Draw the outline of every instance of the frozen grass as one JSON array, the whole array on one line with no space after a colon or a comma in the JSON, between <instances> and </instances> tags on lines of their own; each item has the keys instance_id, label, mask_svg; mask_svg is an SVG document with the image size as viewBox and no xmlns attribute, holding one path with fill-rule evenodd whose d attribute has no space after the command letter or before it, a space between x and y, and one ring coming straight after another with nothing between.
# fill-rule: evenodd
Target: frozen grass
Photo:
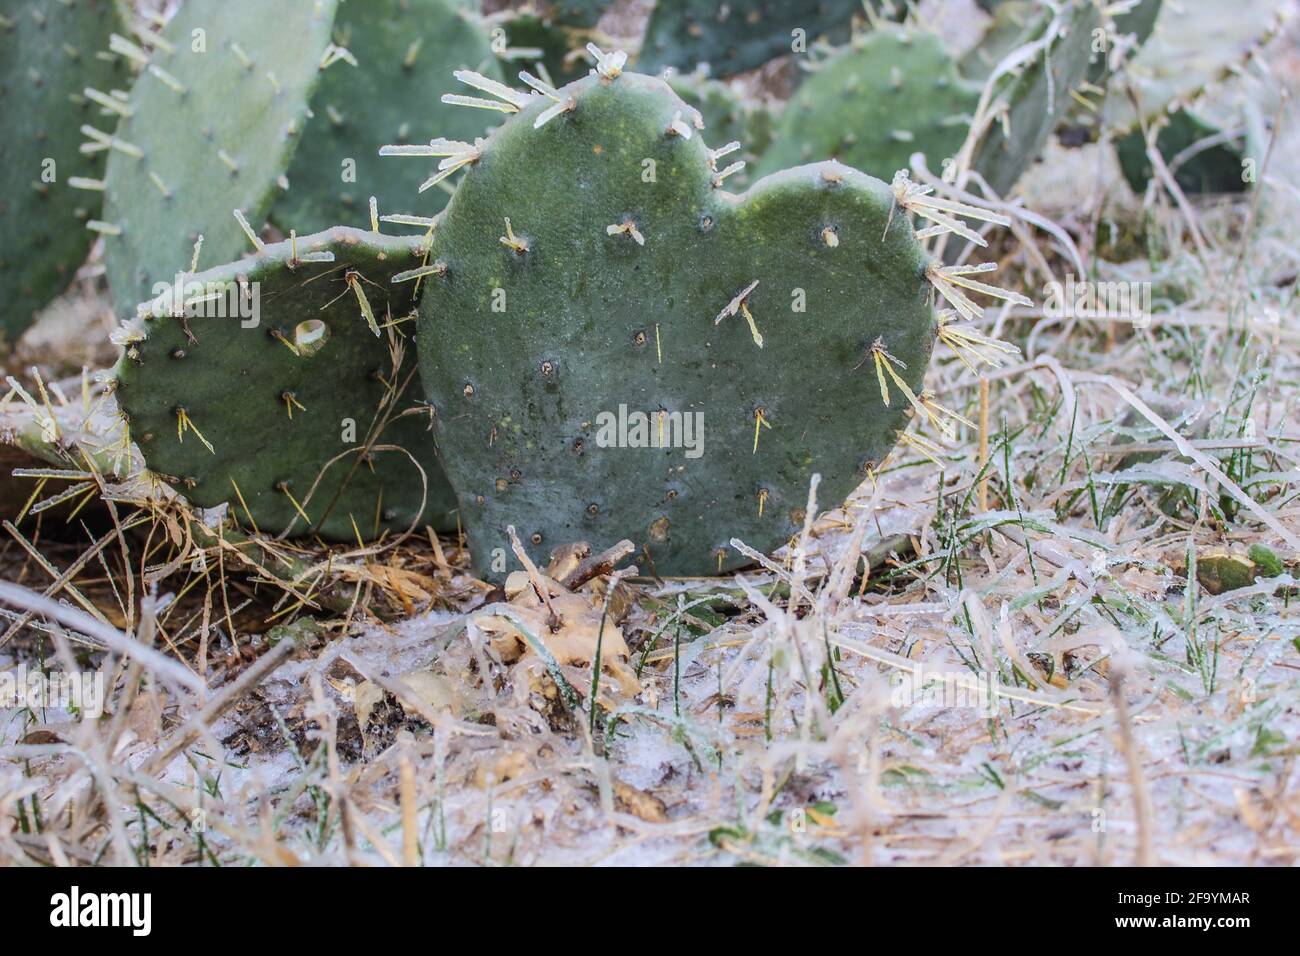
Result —
<instances>
[{"instance_id":1,"label":"frozen grass","mask_svg":"<svg viewBox=\"0 0 1300 956\"><path fill-rule=\"evenodd\" d=\"M989 308L982 331L1021 347L1014 361L980 377L951 355L938 355L926 385L968 420L932 461L904 446L845 507L823 514L793 546L742 575L686 581L592 579L574 590L522 570L502 594L469 577L459 541L416 536L350 552L264 541L203 547L185 536L181 505L141 477L112 428L111 401L89 377L25 387L42 411L11 394L0 428L52 414L72 450L64 468L83 472L88 451L99 465L65 505L6 525L1 663L105 673L111 710L100 722L74 722L62 710L5 710L0 735L0 853L7 862L224 865L568 863L1295 864L1300 811L1294 783L1298 733L1300 502L1300 336L1295 318L1300 214L1292 157L1300 125L1288 116L1256 194L1182 206L1160 192L1133 198L1097 149L1055 153L1025 186L1026 204L1083 236L1099 235L1115 263L1093 262L1099 278L1153 283L1156 313L1150 325L1046 317L1038 307ZM1075 269L1049 234L1022 224L994 250L1004 284L1041 303L1044 283ZM1215 554L1263 544L1283 558L1284 575L1216 595L1195 580ZM918 704L898 707L900 676L949 672L951 691L998 687L997 710L945 705L934 685ZM581 580L580 555L564 554L548 572L555 580ZM1289 38L1273 69L1278 83L1296 82ZM58 475L22 478L47 483L32 504L57 493Z\"/></svg>"}]
</instances>

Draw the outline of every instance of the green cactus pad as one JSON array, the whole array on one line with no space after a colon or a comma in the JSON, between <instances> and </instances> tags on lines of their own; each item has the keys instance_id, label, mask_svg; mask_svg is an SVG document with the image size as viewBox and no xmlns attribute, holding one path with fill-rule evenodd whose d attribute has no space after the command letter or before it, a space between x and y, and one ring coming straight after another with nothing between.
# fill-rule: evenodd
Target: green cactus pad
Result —
<instances>
[{"instance_id":1,"label":"green cactus pad","mask_svg":"<svg viewBox=\"0 0 1300 956\"><path fill-rule=\"evenodd\" d=\"M918 30L883 25L860 42L823 62L813 76L800 87L777 121L773 142L758 164L757 175L764 175L796 164L833 158L880 178L889 179L899 169L906 169L912 152L926 153L931 168L938 170L943 159L954 156L963 143L982 88L962 79L938 37Z\"/></svg>"},{"instance_id":2,"label":"green cactus pad","mask_svg":"<svg viewBox=\"0 0 1300 956\"><path fill-rule=\"evenodd\" d=\"M84 95L87 87L106 96L125 73L114 60L98 55L107 49L111 32L119 29L113 0L70 0L58 4L33 0L0 0L0 286L6 290L0 312L0 338L11 341L30 325L38 311L65 289L85 257L94 235L83 225L99 217L102 193L73 186L77 179L100 179L104 166L102 153L82 154L80 126L101 123L101 108Z\"/></svg>"},{"instance_id":3,"label":"green cactus pad","mask_svg":"<svg viewBox=\"0 0 1300 956\"><path fill-rule=\"evenodd\" d=\"M974 151L972 165L998 194L1006 194L1032 162L1040 156L1055 127L1074 101L1070 93L1086 78L1092 59L1093 31L1102 27L1102 14L1094 0L1072 0L1057 13L1044 10L1029 39L1041 44L1034 58L1014 72L997 78L992 115L1004 114L1005 123L996 119L985 129Z\"/></svg>"},{"instance_id":4,"label":"green cactus pad","mask_svg":"<svg viewBox=\"0 0 1300 956\"><path fill-rule=\"evenodd\" d=\"M153 298L155 284L172 282L177 274L190 268L193 247L200 233L204 239L198 267L237 259L250 245L232 212L238 208L255 229L261 225L279 189L279 181L306 124L310 96L321 74L337 0L298 0L276 4L274 22L267 21L268 6L253 0L188 0L163 31L164 40L131 90L129 115L119 123L107 166L104 220L121 234L108 236L105 246L106 269L119 316L129 318L138 302ZM334 63L329 69L349 69L346 63Z\"/></svg>"},{"instance_id":5,"label":"green cactus pad","mask_svg":"<svg viewBox=\"0 0 1300 956\"><path fill-rule=\"evenodd\" d=\"M417 188L431 172L417 164L387 164L378 157L378 147L389 144L426 142L434 135L473 140L499 121L499 114L464 109L441 103L431 94L454 69L470 69L499 80L502 76L485 28L455 0L367 0L366 4L346 3L340 5L333 33L334 41L349 51L358 63L338 62L325 71L311 101L312 116L288 170L289 189L276 202L270 218L285 231L314 232L337 224L370 228L369 198L375 195L380 213L407 213L430 217L444 206L449 194L437 188L416 196Z\"/></svg>"},{"instance_id":6,"label":"green cactus pad","mask_svg":"<svg viewBox=\"0 0 1300 956\"><path fill-rule=\"evenodd\" d=\"M1195 144L1221 133L1219 129L1184 109L1170 115L1156 137L1156 147L1181 190L1188 194L1238 193L1248 188L1243 176L1244 151L1240 139L1208 147L1179 162L1179 156ZM1122 173L1132 189L1140 194L1145 191L1154 171L1146 152L1146 139L1141 130L1136 130L1114 143Z\"/></svg>"},{"instance_id":7,"label":"green cactus pad","mask_svg":"<svg viewBox=\"0 0 1300 956\"><path fill-rule=\"evenodd\" d=\"M234 518L265 533L317 534L336 541L375 537L382 530L404 531L418 519L439 528L455 527L453 500L434 458L427 412L395 416L417 400L414 356L404 332L415 306L415 282L392 283L393 275L421 266L427 239L396 238L339 227L317 235L265 246L256 255L185 279L186 319L177 318L170 293L143 308L118 367L117 398L149 468L165 477L194 504L209 508L229 501ZM366 461L362 455L372 423L380 413L394 413ZM356 292L362 291L378 324L400 323L375 336ZM255 315L246 298L231 299L244 288L259 290ZM425 485L412 458L388 445L406 449L428 476L427 501L420 512ZM223 296L205 305L196 301L216 293ZM393 348L405 351L395 369ZM389 401L391 383L399 394L396 402ZM301 517L294 501L308 514L310 524Z\"/></svg>"},{"instance_id":8,"label":"green cactus pad","mask_svg":"<svg viewBox=\"0 0 1300 956\"><path fill-rule=\"evenodd\" d=\"M823 34L848 24L855 13L862 11L862 0L741 0L723 5L712 0L658 0L648 23L637 67L644 72L656 72L669 67L691 72L698 64L708 64L713 75L728 76L757 67L778 56L792 52L793 30L802 30L807 45Z\"/></svg>"},{"instance_id":9,"label":"green cactus pad","mask_svg":"<svg viewBox=\"0 0 1300 956\"><path fill-rule=\"evenodd\" d=\"M422 378L433 405L439 445L456 451L446 462L480 573L500 576L494 554L509 554L506 527L512 524L535 559L574 539L605 547L627 537L643 548L643 568L664 575L713 573L748 562L728 545L734 536L763 551L782 545L803 523L811 475L821 473L820 503L835 506L888 454L908 417L900 394L885 408L872 359L875 342L895 356L911 389L919 387L936 333L926 257L890 186L835 162L805 166L762 179L741 196L721 190L717 170L728 160L710 152L693 127L694 113L660 78L593 75L559 90L557 103L539 95L486 139L444 214L430 255L440 271L422 295L418 341Z\"/></svg>"}]
</instances>

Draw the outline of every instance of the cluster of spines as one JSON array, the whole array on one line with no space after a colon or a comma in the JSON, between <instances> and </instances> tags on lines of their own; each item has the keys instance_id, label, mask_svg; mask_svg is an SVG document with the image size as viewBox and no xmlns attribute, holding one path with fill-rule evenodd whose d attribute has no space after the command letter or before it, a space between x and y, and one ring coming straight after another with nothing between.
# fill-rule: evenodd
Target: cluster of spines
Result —
<instances>
[{"instance_id":1,"label":"cluster of spines","mask_svg":"<svg viewBox=\"0 0 1300 956\"><path fill-rule=\"evenodd\" d=\"M78 149L84 156L115 150L136 159L143 157L143 151L137 146L89 124L82 124L80 131L87 139ZM101 107L101 115L113 121L132 116L134 111L129 102L129 95L125 90L115 89L105 92L87 86L82 92L85 98ZM148 56L140 46L114 32L110 37L110 55L125 58L134 68L141 69L148 65ZM74 177L69 180L69 185L74 188L102 193L105 189L105 180L85 177ZM113 223L92 219L85 223L86 228L101 235L114 236L122 234L120 228ZM161 36L153 33L144 33L142 38L151 43L167 43ZM170 194L166 186L156 183L166 196Z\"/></svg>"},{"instance_id":2,"label":"cluster of spines","mask_svg":"<svg viewBox=\"0 0 1300 956\"><path fill-rule=\"evenodd\" d=\"M148 71L182 95L185 91L183 86L162 68L152 64L145 48L114 32L110 37L109 53L126 60L135 71ZM139 146L85 123L80 129L86 140L80 147L80 152L87 155L115 150L135 160L143 160L144 152ZM90 100L101 106L103 115L115 121L131 117L135 112L129 101L129 94L122 90L102 91L86 87L83 94ZM118 224L101 220L88 220L85 225L92 231L108 237L121 236L122 230ZM157 31L140 30L140 37L148 46L169 52L174 46ZM105 188L105 180L79 178L68 183L75 188L103 192ZM171 198L172 190L152 171L149 177L165 198Z\"/></svg>"}]
</instances>

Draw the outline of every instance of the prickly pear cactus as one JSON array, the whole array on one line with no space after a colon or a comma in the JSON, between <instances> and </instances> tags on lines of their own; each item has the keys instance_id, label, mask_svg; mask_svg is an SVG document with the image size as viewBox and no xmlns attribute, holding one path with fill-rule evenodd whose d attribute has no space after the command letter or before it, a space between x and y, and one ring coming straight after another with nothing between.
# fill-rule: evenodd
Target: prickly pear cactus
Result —
<instances>
[{"instance_id":1,"label":"prickly pear cactus","mask_svg":"<svg viewBox=\"0 0 1300 956\"><path fill-rule=\"evenodd\" d=\"M757 175L763 175L800 163L833 158L878 177L889 179L896 170L906 167L913 152L926 153L931 168L938 170L943 159L954 156L963 143L982 88L963 79L937 36L911 28L882 25L859 43L827 59L796 92L777 121L772 144L758 164Z\"/></svg>"},{"instance_id":2,"label":"prickly pear cactus","mask_svg":"<svg viewBox=\"0 0 1300 956\"><path fill-rule=\"evenodd\" d=\"M820 502L837 504L888 454L907 421L907 395L917 396L937 330L930 294L946 274L928 261L910 221L915 195L905 180L897 188L834 162L799 167L765 178L739 196L723 190L728 158L704 145L695 113L661 79L621 72L621 56L602 54L596 74L555 91L525 76L541 96L495 91L518 111L479 145L436 143L449 168L467 169L433 239L430 282L421 300L418 340L422 378L432 404L440 446L455 451L446 461L479 572L499 578L512 524L535 558L578 538L602 547L625 537L642 547L642 567L662 575L714 573L747 561L728 545L734 535L760 550L779 547L804 522L810 477L821 473Z\"/></svg>"},{"instance_id":3,"label":"prickly pear cactus","mask_svg":"<svg viewBox=\"0 0 1300 956\"><path fill-rule=\"evenodd\" d=\"M711 0L657 0L650 18L637 63L639 71L656 72L671 66L688 72L705 63L714 76L728 76L756 67L795 48L796 41L802 41L805 50L816 38L846 24L863 9L862 0L750 0L721 4Z\"/></svg>"},{"instance_id":4,"label":"prickly pear cactus","mask_svg":"<svg viewBox=\"0 0 1300 956\"><path fill-rule=\"evenodd\" d=\"M137 303L153 297L155 284L172 282L178 273L191 269L196 241L203 236L197 267L234 260L249 248L249 239L232 213L237 209L254 228L259 227L285 181L283 173L307 122L310 96L333 54L329 39L337 0L299 0L278 4L269 22L267 5L249 0L188 0L162 32L162 41L149 57L137 49L135 58L147 61L114 132L111 123L90 132L93 142L109 146L103 224L106 270L119 316L129 318Z\"/></svg>"},{"instance_id":5,"label":"prickly pear cactus","mask_svg":"<svg viewBox=\"0 0 1300 956\"><path fill-rule=\"evenodd\" d=\"M1074 101L1071 94L1086 78L1093 56L1094 31L1103 30L1101 9L1094 0L1070 0L1057 11L1045 9L1027 39L1026 61L1015 71L994 79L994 95L982 129L978 129L971 156L972 165L998 195L1008 192L1028 166L1040 156L1053 130Z\"/></svg>"},{"instance_id":6,"label":"prickly pear cactus","mask_svg":"<svg viewBox=\"0 0 1300 956\"><path fill-rule=\"evenodd\" d=\"M470 69L500 79L500 68L491 48L488 32L460 0L367 0L366 4L344 3L339 8L333 31L334 41L350 55L325 71L311 100L311 117L288 170L289 189L278 198L270 218L285 231L314 232L339 223L363 228L370 226L369 198L375 196L380 213L416 213L430 217L445 205L448 193L434 189L415 199L417 188L430 173L414 164L394 169L380 160L376 150L382 144L427 142L434 134L471 140L496 123L497 114L468 111L443 103L428 95L454 69Z\"/></svg>"},{"instance_id":7,"label":"prickly pear cactus","mask_svg":"<svg viewBox=\"0 0 1300 956\"><path fill-rule=\"evenodd\" d=\"M198 506L212 507L228 501L237 522L265 533L318 534L327 539L355 541L409 528L418 521L444 529L455 526L453 499L434 457L427 410L410 411L417 398L414 357L403 332L415 307L415 282L392 280L423 265L426 239L388 237L342 227L264 247L250 258L184 278L184 284L145 304L124 337L125 352L117 371L117 397L147 465Z\"/></svg>"},{"instance_id":8,"label":"prickly pear cactus","mask_svg":"<svg viewBox=\"0 0 1300 956\"><path fill-rule=\"evenodd\" d=\"M12 341L33 321L35 314L65 288L84 259L93 237L83 225L100 217L103 154L99 152L80 152L82 124L98 123L105 108L95 100L108 97L125 73L113 60L97 55L108 47L110 33L120 29L113 0L70 0L54 3L31 0L0 0L0 285L5 291L0 311L0 338Z\"/></svg>"},{"instance_id":9,"label":"prickly pear cactus","mask_svg":"<svg viewBox=\"0 0 1300 956\"><path fill-rule=\"evenodd\" d=\"M1160 4L1151 37L1115 83L1124 85L1122 93L1107 98L1102 119L1113 136L1121 170L1134 191L1144 192L1152 174L1143 126L1158 126L1156 146L1184 193L1241 192L1248 186L1242 167L1247 151L1261 156L1263 149L1254 148L1260 137L1232 138L1186 158L1179 155L1196 142L1222 132L1216 124L1187 109L1208 88L1230 74L1243 75L1252 56L1279 31L1283 23L1283 6L1275 0L1245 0L1229 5L1194 2L1186 9Z\"/></svg>"}]
</instances>

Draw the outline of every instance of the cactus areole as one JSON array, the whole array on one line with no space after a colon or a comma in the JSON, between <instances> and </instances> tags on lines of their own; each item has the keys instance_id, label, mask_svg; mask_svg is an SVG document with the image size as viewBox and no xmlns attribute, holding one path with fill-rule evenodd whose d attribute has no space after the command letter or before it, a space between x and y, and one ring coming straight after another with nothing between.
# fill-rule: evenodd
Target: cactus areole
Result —
<instances>
[{"instance_id":1,"label":"cactus areole","mask_svg":"<svg viewBox=\"0 0 1300 956\"><path fill-rule=\"evenodd\" d=\"M731 539L765 552L777 549L805 524L811 477L820 473L820 506L836 507L890 451L908 419L908 401L896 385L885 405L880 357L911 393L918 393L936 333L929 262L896 191L880 180L833 162L785 169L737 196L723 189L734 144L713 151L703 142L700 117L660 79L621 71L621 56L602 56L593 74L558 90L525 75L536 94L477 84L508 102L515 113L486 139L470 145L434 141L447 167L467 170L434 236L418 327L420 370L477 569L488 578L502 576L512 525L535 560L576 539L603 548L625 537L636 543L643 572L664 575L706 575L750 563Z\"/></svg>"}]
</instances>

